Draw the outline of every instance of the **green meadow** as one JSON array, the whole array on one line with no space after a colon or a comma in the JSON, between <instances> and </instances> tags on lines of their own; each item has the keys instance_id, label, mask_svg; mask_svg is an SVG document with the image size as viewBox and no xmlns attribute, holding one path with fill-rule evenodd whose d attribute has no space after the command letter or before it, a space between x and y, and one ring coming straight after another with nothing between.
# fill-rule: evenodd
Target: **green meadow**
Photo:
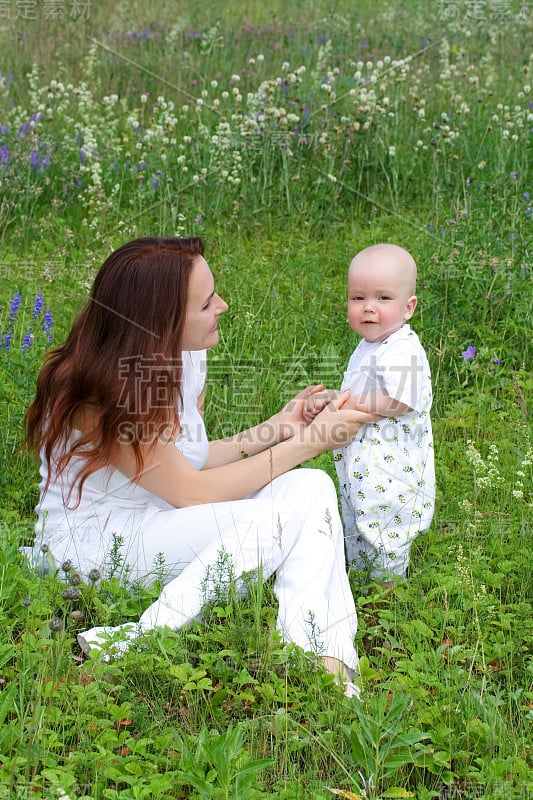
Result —
<instances>
[{"instance_id":1,"label":"green meadow","mask_svg":"<svg viewBox=\"0 0 533 800\"><path fill-rule=\"evenodd\" d=\"M533 581L531 388L533 217L533 5L513 0L383 2L240 0L228 3L145 1L9 0L0 4L0 631L0 798L287 800L414 798L418 800L529 800L533 795ZM23 449L23 419L45 351L62 342L105 256L129 238L151 235L202 235L208 244L206 256L229 310L220 321L221 340L210 356L206 420L211 437L225 436L270 415L310 382L337 387L356 340L346 321L345 282L347 265L357 250L379 241L397 242L412 252L418 264L418 304L412 323L429 355L435 394L433 412L438 492L433 527L414 544L410 577L386 589L359 572L349 575L358 609L362 699L347 699L306 653L281 642L275 632L276 607L271 584L250 585L246 600L226 592L190 628L147 635L126 655L109 663L81 657L75 633L94 624L116 624L137 618L159 590L124 578L119 538L101 575L82 581L74 564L53 565L46 579L33 574L18 548L31 543L38 497L38 463ZM330 453L310 463L336 477Z\"/></svg>"}]
</instances>

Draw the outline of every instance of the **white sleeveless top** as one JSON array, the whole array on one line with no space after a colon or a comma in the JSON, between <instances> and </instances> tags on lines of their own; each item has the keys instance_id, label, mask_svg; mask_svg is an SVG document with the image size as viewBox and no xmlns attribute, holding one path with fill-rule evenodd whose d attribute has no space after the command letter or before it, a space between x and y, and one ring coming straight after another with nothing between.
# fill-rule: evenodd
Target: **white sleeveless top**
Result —
<instances>
[{"instance_id":1,"label":"white sleeveless top","mask_svg":"<svg viewBox=\"0 0 533 800\"><path fill-rule=\"evenodd\" d=\"M57 481L52 477L46 495L42 496L48 473L45 459L41 457L41 499L36 509L39 517L36 527L37 538L41 537L44 525L50 534L59 527L63 529L67 526L71 530L86 525L96 526L99 520L103 523L116 510L146 509L155 507L168 509L173 507L156 495L133 482L119 470L109 467L98 470L90 475L84 483L81 501L76 509L66 508L70 487L80 470L80 459L73 459L65 473ZM207 459L209 445L203 419L198 410L198 398L204 387L206 372L206 351L183 351L182 404L179 411L181 429L174 443L195 469L202 469ZM76 486L67 505L72 506L76 501ZM80 434L73 431L73 437Z\"/></svg>"}]
</instances>

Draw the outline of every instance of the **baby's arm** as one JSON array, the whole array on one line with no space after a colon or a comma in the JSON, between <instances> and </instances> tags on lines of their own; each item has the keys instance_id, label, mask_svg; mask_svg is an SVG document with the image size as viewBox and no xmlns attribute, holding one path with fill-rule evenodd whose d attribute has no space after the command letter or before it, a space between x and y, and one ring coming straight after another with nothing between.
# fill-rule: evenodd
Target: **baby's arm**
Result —
<instances>
[{"instance_id":1,"label":"baby's arm","mask_svg":"<svg viewBox=\"0 0 533 800\"><path fill-rule=\"evenodd\" d=\"M360 410L377 415L381 417L394 417L403 415L413 410L411 407L391 397L383 389L375 392L352 396L349 397L345 404L347 408Z\"/></svg>"},{"instance_id":2,"label":"baby's arm","mask_svg":"<svg viewBox=\"0 0 533 800\"><path fill-rule=\"evenodd\" d=\"M400 416L411 411L411 407L389 396L384 390L358 395L350 396L343 406L347 408L364 411L380 417ZM308 398L304 414L305 420L309 422L335 397L341 392L337 390L324 390Z\"/></svg>"}]
</instances>

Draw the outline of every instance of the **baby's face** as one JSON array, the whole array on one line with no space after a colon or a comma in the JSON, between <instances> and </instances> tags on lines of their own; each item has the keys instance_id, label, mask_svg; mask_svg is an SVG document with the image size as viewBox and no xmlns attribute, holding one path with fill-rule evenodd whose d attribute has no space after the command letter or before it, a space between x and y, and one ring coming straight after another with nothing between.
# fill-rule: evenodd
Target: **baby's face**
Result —
<instances>
[{"instance_id":1,"label":"baby's face","mask_svg":"<svg viewBox=\"0 0 533 800\"><path fill-rule=\"evenodd\" d=\"M390 335L401 328L404 322L411 318L416 306L416 297L411 294L412 282L409 273L400 268L390 259L375 254L355 258L351 263L348 275L348 322L353 330L369 342L382 342Z\"/></svg>"}]
</instances>

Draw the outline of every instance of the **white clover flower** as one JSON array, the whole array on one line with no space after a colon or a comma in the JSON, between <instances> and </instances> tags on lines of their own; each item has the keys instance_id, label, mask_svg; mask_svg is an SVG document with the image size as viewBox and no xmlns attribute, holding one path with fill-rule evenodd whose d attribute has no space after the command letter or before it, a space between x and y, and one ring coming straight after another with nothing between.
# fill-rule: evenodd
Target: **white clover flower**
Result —
<instances>
[{"instance_id":1,"label":"white clover flower","mask_svg":"<svg viewBox=\"0 0 533 800\"><path fill-rule=\"evenodd\" d=\"M226 91L223 91L222 94L222 98L224 99L228 99L229 95L230 94Z\"/></svg>"},{"instance_id":2,"label":"white clover flower","mask_svg":"<svg viewBox=\"0 0 533 800\"><path fill-rule=\"evenodd\" d=\"M259 63L264 62L265 58L263 54L259 54L257 57L257 60Z\"/></svg>"},{"instance_id":3,"label":"white clover flower","mask_svg":"<svg viewBox=\"0 0 533 800\"><path fill-rule=\"evenodd\" d=\"M389 146L388 150L388 154L390 157L394 157L396 154L396 150L395 146Z\"/></svg>"},{"instance_id":4,"label":"white clover flower","mask_svg":"<svg viewBox=\"0 0 533 800\"><path fill-rule=\"evenodd\" d=\"M210 83L211 87L214 89L216 89L218 86L218 81L216 80L212 80Z\"/></svg>"}]
</instances>

